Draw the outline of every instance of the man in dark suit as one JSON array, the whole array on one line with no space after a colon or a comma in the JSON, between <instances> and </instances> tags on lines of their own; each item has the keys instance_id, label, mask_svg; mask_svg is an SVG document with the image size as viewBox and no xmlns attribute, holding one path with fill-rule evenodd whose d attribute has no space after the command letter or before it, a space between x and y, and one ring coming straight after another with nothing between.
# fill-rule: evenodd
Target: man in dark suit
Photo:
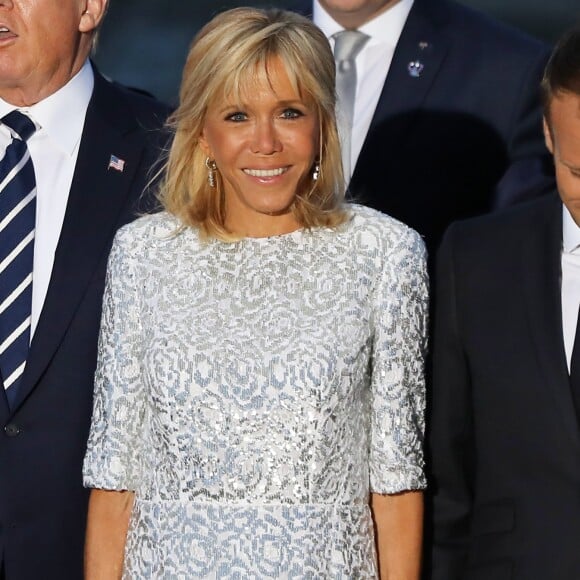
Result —
<instances>
[{"instance_id":1,"label":"man in dark suit","mask_svg":"<svg viewBox=\"0 0 580 580\"><path fill-rule=\"evenodd\" d=\"M355 59L357 74L351 157L353 171L349 190L356 199L402 220L425 236L429 250L433 251L449 223L456 219L480 214L538 196L553 187L550 161L543 144L538 86L549 50L544 44L451 0L313 0L295 0L289 7L311 15L327 35L336 54L337 37L343 29L358 29L368 37Z\"/></svg>"},{"instance_id":2,"label":"man in dark suit","mask_svg":"<svg viewBox=\"0 0 580 580\"><path fill-rule=\"evenodd\" d=\"M82 465L92 408L93 379L106 259L116 228L137 216L138 201L151 176L149 171L159 153L166 108L150 98L108 82L94 70L88 59L94 36L106 10L107 0L13 0L0 3L0 155L7 159L12 145L28 151L34 168L31 195L0 218L0 236L9 230L23 204L35 204L36 226L32 219L32 241L26 246L34 256L28 315L22 326L31 338L24 364L9 370L4 355L11 350L15 332L2 339L0 363L3 386L0 390L0 578L8 580L81 579L88 492L82 487ZM23 286L6 296L9 282L3 278L0 287L0 331L4 332L4 316L24 294L13 300ZM33 129L27 139L7 121L15 116ZM0 275L8 273L14 253L7 258L1 243L0 248ZM0 195L5 197L13 181L3 175Z\"/></svg>"},{"instance_id":3,"label":"man in dark suit","mask_svg":"<svg viewBox=\"0 0 580 580\"><path fill-rule=\"evenodd\" d=\"M434 492L433 580L579 580L580 571L580 330L577 326L580 298L580 30L576 29L562 40L548 64L544 81L546 143L554 158L558 193L507 211L453 224L444 238L438 258L434 354L434 380L430 443Z\"/></svg>"}]
</instances>

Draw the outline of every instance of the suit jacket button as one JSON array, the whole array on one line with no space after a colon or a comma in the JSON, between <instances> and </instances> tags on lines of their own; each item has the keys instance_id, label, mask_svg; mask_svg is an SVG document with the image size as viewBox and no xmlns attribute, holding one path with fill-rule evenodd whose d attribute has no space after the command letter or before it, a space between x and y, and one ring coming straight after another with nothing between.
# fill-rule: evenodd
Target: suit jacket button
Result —
<instances>
[{"instance_id":1,"label":"suit jacket button","mask_svg":"<svg viewBox=\"0 0 580 580\"><path fill-rule=\"evenodd\" d=\"M7 424L4 429L6 435L9 437L15 437L19 435L20 433L20 429L17 424L12 423Z\"/></svg>"}]
</instances>

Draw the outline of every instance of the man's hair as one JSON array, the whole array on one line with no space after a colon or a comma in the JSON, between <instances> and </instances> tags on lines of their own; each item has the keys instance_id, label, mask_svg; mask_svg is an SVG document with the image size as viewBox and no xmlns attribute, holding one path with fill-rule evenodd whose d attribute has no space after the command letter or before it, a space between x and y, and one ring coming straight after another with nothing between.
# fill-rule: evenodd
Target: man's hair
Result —
<instances>
[{"instance_id":1,"label":"man's hair","mask_svg":"<svg viewBox=\"0 0 580 580\"><path fill-rule=\"evenodd\" d=\"M580 96L580 25L577 25L566 33L556 45L547 63L541 85L542 98L545 117L549 118L550 105L554 97L563 92L571 93Z\"/></svg>"},{"instance_id":2,"label":"man's hair","mask_svg":"<svg viewBox=\"0 0 580 580\"><path fill-rule=\"evenodd\" d=\"M194 40L184 68L179 106L169 121L174 137L165 168L159 196L166 210L178 217L184 225L199 227L202 235L228 240L234 237L226 229L223 185L220 173L216 172L215 188L208 185L205 155L200 145L200 139L209 105L231 96L237 98L251 91L261 79L270 80L269 67L274 59L281 61L291 82L304 100L313 104L319 118L319 179L306 179L297 193L291 210L302 227L336 226L347 218L343 208L344 188L339 141L335 117L335 62L326 37L311 21L295 13L279 10L264 10L238 7L218 15L203 28Z\"/></svg>"}]
</instances>

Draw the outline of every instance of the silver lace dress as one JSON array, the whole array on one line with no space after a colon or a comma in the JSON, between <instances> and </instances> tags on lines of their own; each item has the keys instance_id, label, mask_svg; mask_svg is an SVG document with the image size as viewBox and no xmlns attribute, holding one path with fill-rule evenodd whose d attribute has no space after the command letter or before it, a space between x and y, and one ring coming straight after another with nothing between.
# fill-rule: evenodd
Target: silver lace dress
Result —
<instances>
[{"instance_id":1,"label":"silver lace dress","mask_svg":"<svg viewBox=\"0 0 580 580\"><path fill-rule=\"evenodd\" d=\"M109 261L96 378L93 421L84 466L84 485L93 488L136 491L125 553L124 579L377 578L376 559L368 493L392 493L425 487L422 455L424 396L423 362L426 339L427 288L424 245L417 233L393 219L366 208L351 206L351 219L337 229L300 230L285 235L234 242L202 241L191 227L176 234L177 221L166 213L143 217L119 230Z\"/></svg>"}]
</instances>

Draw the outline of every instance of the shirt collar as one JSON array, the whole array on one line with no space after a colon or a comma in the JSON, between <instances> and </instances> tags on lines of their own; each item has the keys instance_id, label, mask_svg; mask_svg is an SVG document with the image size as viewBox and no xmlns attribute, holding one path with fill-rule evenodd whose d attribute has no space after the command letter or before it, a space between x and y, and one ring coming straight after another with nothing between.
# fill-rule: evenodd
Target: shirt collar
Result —
<instances>
[{"instance_id":1,"label":"shirt collar","mask_svg":"<svg viewBox=\"0 0 580 580\"><path fill-rule=\"evenodd\" d=\"M578 226L572 217L567 207L563 204L563 252L569 253L580 247L580 226Z\"/></svg>"},{"instance_id":2,"label":"shirt collar","mask_svg":"<svg viewBox=\"0 0 580 580\"><path fill-rule=\"evenodd\" d=\"M88 59L79 72L65 85L57 91L41 101L29 107L18 109L30 114L32 120L61 148L68 154L72 155L81 137L87 109L94 88L94 74ZM0 117L17 108L0 99Z\"/></svg>"},{"instance_id":3,"label":"shirt collar","mask_svg":"<svg viewBox=\"0 0 580 580\"><path fill-rule=\"evenodd\" d=\"M387 44L395 47L400 37L410 11L413 5L414 0L400 0L396 4L365 24L358 29L372 38L369 42ZM336 33L345 29L329 15L320 4L318 0L314 0L313 5L313 20L324 33L329 38Z\"/></svg>"}]
</instances>

